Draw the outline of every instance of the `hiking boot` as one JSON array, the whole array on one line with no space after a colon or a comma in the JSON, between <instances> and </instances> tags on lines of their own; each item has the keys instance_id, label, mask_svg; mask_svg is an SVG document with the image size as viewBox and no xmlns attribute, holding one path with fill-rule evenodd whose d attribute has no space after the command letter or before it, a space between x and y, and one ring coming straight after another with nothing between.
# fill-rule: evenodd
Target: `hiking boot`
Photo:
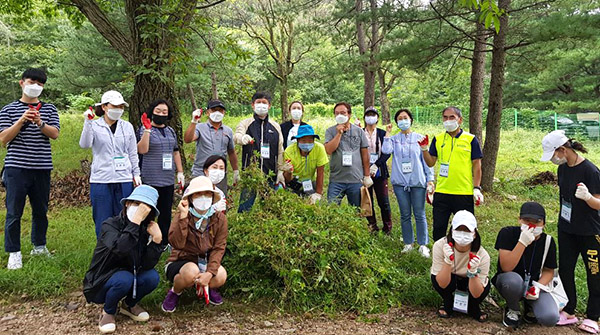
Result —
<instances>
[{"instance_id":1,"label":"hiking boot","mask_svg":"<svg viewBox=\"0 0 600 335\"><path fill-rule=\"evenodd\" d=\"M40 246L36 246L31 250L30 255L35 256L45 256L50 257L51 255L46 246L47 245L44 245Z\"/></svg>"},{"instance_id":2,"label":"hiking boot","mask_svg":"<svg viewBox=\"0 0 600 335\"><path fill-rule=\"evenodd\" d=\"M405 245L402 251L402 253L406 253L411 252L414 248L412 244L409 244Z\"/></svg>"},{"instance_id":3,"label":"hiking boot","mask_svg":"<svg viewBox=\"0 0 600 335\"><path fill-rule=\"evenodd\" d=\"M427 246L423 245L421 245L418 250L421 255L425 258L430 258L430 250Z\"/></svg>"},{"instance_id":4,"label":"hiking boot","mask_svg":"<svg viewBox=\"0 0 600 335\"><path fill-rule=\"evenodd\" d=\"M216 289L213 289L209 288L209 298L210 304L215 305L221 305L223 302L222 296L220 294Z\"/></svg>"},{"instance_id":5,"label":"hiking boot","mask_svg":"<svg viewBox=\"0 0 600 335\"><path fill-rule=\"evenodd\" d=\"M121 314L123 314L129 317L133 320L135 321L142 322L148 321L150 317L148 313L142 308L138 305L132 306L134 307L129 307L124 301L120 309Z\"/></svg>"},{"instance_id":6,"label":"hiking boot","mask_svg":"<svg viewBox=\"0 0 600 335\"><path fill-rule=\"evenodd\" d=\"M7 269L12 270L21 269L22 267L22 255L20 251L16 252L10 252L7 267Z\"/></svg>"},{"instance_id":7,"label":"hiking boot","mask_svg":"<svg viewBox=\"0 0 600 335\"><path fill-rule=\"evenodd\" d=\"M161 305L161 309L165 312L170 313L174 312L178 303L180 296L175 293L172 289L169 289L169 290L164 300Z\"/></svg>"},{"instance_id":8,"label":"hiking boot","mask_svg":"<svg viewBox=\"0 0 600 335\"><path fill-rule=\"evenodd\" d=\"M504 326L515 329L519 326L521 312L517 310L513 310L507 307L505 307L503 319L503 322Z\"/></svg>"},{"instance_id":9,"label":"hiking boot","mask_svg":"<svg viewBox=\"0 0 600 335\"><path fill-rule=\"evenodd\" d=\"M107 314L107 313L103 311L100 318L99 323L99 329L103 334L112 333L116 330L115 315L111 314Z\"/></svg>"}]
</instances>

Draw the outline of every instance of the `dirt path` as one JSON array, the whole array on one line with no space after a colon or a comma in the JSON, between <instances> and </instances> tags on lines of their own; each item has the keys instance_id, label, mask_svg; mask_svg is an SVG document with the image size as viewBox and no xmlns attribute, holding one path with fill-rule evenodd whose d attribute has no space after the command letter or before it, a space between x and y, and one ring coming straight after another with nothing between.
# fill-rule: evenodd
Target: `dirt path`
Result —
<instances>
[{"instance_id":1,"label":"dirt path","mask_svg":"<svg viewBox=\"0 0 600 335\"><path fill-rule=\"evenodd\" d=\"M485 323L480 323L466 317L460 316L445 320L439 319L433 311L409 307L392 309L389 313L372 315L360 318L346 314L334 318L293 315L282 315L277 312L255 312L242 305L236 306L226 303L224 305L192 312L177 312L170 316L155 310L151 311L151 321L145 324L139 324L121 315L117 316L117 330L115 334L309 334L478 334L512 334L545 335L550 333L561 334L583 334L573 327L550 329L539 326L526 326L510 332L502 326L500 310L491 310L491 320ZM5 303L0 306L0 334L100 334L96 326L100 309L99 305L85 304L83 297L74 293L69 297L70 301L31 301L12 303Z\"/></svg>"}]
</instances>

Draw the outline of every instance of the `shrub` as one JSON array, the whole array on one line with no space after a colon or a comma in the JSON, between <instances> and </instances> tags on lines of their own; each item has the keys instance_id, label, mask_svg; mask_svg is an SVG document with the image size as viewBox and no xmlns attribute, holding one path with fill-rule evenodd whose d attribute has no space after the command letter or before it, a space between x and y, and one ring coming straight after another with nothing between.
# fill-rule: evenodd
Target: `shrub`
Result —
<instances>
[{"instance_id":1,"label":"shrub","mask_svg":"<svg viewBox=\"0 0 600 335\"><path fill-rule=\"evenodd\" d=\"M94 99L90 97L83 95L67 95L67 99L69 104L69 109L76 111L83 111L87 109L87 108L95 103Z\"/></svg>"}]
</instances>

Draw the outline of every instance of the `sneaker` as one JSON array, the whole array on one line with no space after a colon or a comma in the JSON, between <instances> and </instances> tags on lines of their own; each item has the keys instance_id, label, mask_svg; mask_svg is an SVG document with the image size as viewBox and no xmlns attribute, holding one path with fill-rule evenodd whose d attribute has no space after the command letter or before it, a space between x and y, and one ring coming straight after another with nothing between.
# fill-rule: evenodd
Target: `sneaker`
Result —
<instances>
[{"instance_id":1,"label":"sneaker","mask_svg":"<svg viewBox=\"0 0 600 335\"><path fill-rule=\"evenodd\" d=\"M16 252L10 252L7 267L10 270L22 269L22 255L20 251Z\"/></svg>"},{"instance_id":2,"label":"sneaker","mask_svg":"<svg viewBox=\"0 0 600 335\"><path fill-rule=\"evenodd\" d=\"M100 318L99 323L99 329L103 334L112 333L116 330L115 315L111 314L107 314L107 313L103 311Z\"/></svg>"},{"instance_id":3,"label":"sneaker","mask_svg":"<svg viewBox=\"0 0 600 335\"><path fill-rule=\"evenodd\" d=\"M413 250L414 248L412 244L408 244L407 246L406 244L402 251L402 253L407 253Z\"/></svg>"},{"instance_id":4,"label":"sneaker","mask_svg":"<svg viewBox=\"0 0 600 335\"><path fill-rule=\"evenodd\" d=\"M536 324L537 322L537 318L536 318L530 305L526 302L524 305L523 321L524 321L529 324Z\"/></svg>"},{"instance_id":5,"label":"sneaker","mask_svg":"<svg viewBox=\"0 0 600 335\"><path fill-rule=\"evenodd\" d=\"M216 289L210 289L209 287L209 300L212 305L221 305L223 302L222 296L220 294Z\"/></svg>"},{"instance_id":6,"label":"sneaker","mask_svg":"<svg viewBox=\"0 0 600 335\"><path fill-rule=\"evenodd\" d=\"M142 322L148 321L150 317L148 312L147 312L137 304L135 306L131 307L127 306L127 305L124 301L120 309L120 313L125 315L129 317L133 320L135 321Z\"/></svg>"},{"instance_id":7,"label":"sneaker","mask_svg":"<svg viewBox=\"0 0 600 335\"><path fill-rule=\"evenodd\" d=\"M43 245L41 246L36 246L31 250L30 255L35 256L51 256L51 255L46 246L47 245Z\"/></svg>"},{"instance_id":8,"label":"sneaker","mask_svg":"<svg viewBox=\"0 0 600 335\"><path fill-rule=\"evenodd\" d=\"M503 322L504 326L515 329L519 326L520 316L521 316L521 312L517 310L513 310L507 307L505 307L503 319Z\"/></svg>"},{"instance_id":9,"label":"sneaker","mask_svg":"<svg viewBox=\"0 0 600 335\"><path fill-rule=\"evenodd\" d=\"M165 312L170 313L174 312L178 303L180 296L177 294L171 289L170 288L164 300L161 305L161 309Z\"/></svg>"},{"instance_id":10,"label":"sneaker","mask_svg":"<svg viewBox=\"0 0 600 335\"><path fill-rule=\"evenodd\" d=\"M422 244L419 248L419 253L425 258L430 258L430 250L427 246L423 245Z\"/></svg>"}]
</instances>

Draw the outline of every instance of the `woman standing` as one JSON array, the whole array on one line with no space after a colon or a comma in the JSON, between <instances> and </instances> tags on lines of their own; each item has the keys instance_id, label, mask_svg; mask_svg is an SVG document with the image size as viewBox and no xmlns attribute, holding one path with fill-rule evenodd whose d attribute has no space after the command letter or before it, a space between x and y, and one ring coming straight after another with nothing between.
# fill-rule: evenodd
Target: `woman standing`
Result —
<instances>
[{"instance_id":1,"label":"woman standing","mask_svg":"<svg viewBox=\"0 0 600 335\"><path fill-rule=\"evenodd\" d=\"M599 264L600 242L600 217L597 213L600 209L600 170L591 162L577 153L588 153L582 144L566 137L563 130L556 130L545 136L542 141L543 153L541 161L551 161L558 166L558 180L561 208L558 222L559 274L569 301L561 313L558 325L567 325L577 323L578 319L574 315L577 302L577 295L575 283L575 267L580 254L583 259L586 270L589 295L587 302L586 318L579 327L583 331L594 334L599 333L597 321L600 316L600 271Z\"/></svg>"},{"instance_id":2,"label":"woman standing","mask_svg":"<svg viewBox=\"0 0 600 335\"><path fill-rule=\"evenodd\" d=\"M295 101L290 104L289 108L291 117L291 120L285 122L280 125L283 137L283 145L284 149L296 141L294 138L298 133L299 125L305 125L306 123L302 121L302 119L304 112L304 108L303 104L299 101Z\"/></svg>"},{"instance_id":3,"label":"woman standing","mask_svg":"<svg viewBox=\"0 0 600 335\"><path fill-rule=\"evenodd\" d=\"M410 128L413 121L412 113L406 109L400 109L395 115L394 119L401 132L391 137L392 125L387 126L387 132L383 142L382 152L386 154L393 154L391 181L397 199L401 214L401 224L403 241L405 245L402 252L408 252L413 250L414 237L412 223L412 213L414 213L417 236L417 242L420 246L419 251L425 258L430 258L430 251L427 246L429 240L425 207L426 188L433 187L434 174L432 170L425 162L418 142L423 136L417 133L412 132Z\"/></svg>"},{"instance_id":4,"label":"woman standing","mask_svg":"<svg viewBox=\"0 0 600 335\"><path fill-rule=\"evenodd\" d=\"M84 115L85 120L79 143L81 148L92 148L93 159L91 168L90 183L90 196L97 240L99 238L101 225L108 218L118 215L123 209L120 200L130 195L134 186L141 185L139 162L134 128L130 123L121 119L125 107L129 106L118 91L108 91L102 95L101 103L96 107L96 114L101 118L94 120L94 113L86 111Z\"/></svg>"},{"instance_id":5,"label":"woman standing","mask_svg":"<svg viewBox=\"0 0 600 335\"><path fill-rule=\"evenodd\" d=\"M173 117L172 107L166 100L156 100L150 104L149 108L142 116L142 126L139 130L137 147L138 153L142 155L141 172L142 182L155 188L159 194L157 207L161 213L158 218L158 223L165 240L162 242L165 246L168 242L167 238L171 220L171 211L173 202L174 184L174 170L177 170L177 182L182 189L185 181L180 153L175 132L172 128L165 124Z\"/></svg>"}]
</instances>

